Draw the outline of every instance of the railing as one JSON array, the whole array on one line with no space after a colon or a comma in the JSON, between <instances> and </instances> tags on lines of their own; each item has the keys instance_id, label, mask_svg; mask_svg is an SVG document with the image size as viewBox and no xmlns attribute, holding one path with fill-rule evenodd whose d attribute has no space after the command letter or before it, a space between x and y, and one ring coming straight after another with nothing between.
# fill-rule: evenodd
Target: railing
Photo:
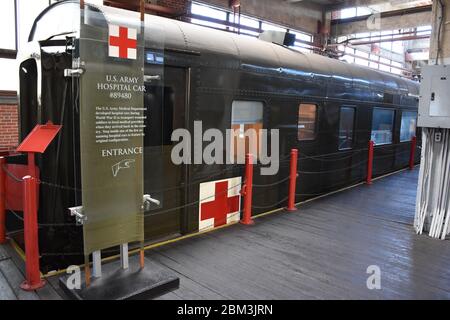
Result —
<instances>
[{"instance_id":1,"label":"railing","mask_svg":"<svg viewBox=\"0 0 450 320\"><path fill-rule=\"evenodd\" d=\"M295 204L296 196L319 196L324 194L316 194L312 193L306 194L297 194L296 189L298 185L297 180L300 174L310 175L327 174L346 171L367 164L366 178L365 181L367 185L372 185L373 174L374 154L375 144L371 139L368 143L368 148L359 150L357 152L368 151L367 160L362 161L347 167L323 171L313 171L297 170L299 150L295 149L291 149L290 168L290 173L288 177L273 183L261 185L255 185L249 186L247 175L244 181L248 181L245 185L246 188L259 187L273 187L289 180L288 196L278 203L263 207L253 206L251 204L252 199L245 199L251 196L243 192L244 202L248 207L248 202L253 208L260 209L274 208L274 206L279 205L287 201L286 211L293 211L297 210ZM415 163L415 156L417 145L417 141L416 137L412 137L410 146L410 150L405 151L401 153L409 153L409 157L408 166L409 170L413 170ZM251 177L253 174L253 164L250 162L246 162L246 173L250 173ZM318 160L318 156L303 156L300 160L305 159ZM251 210L244 211L244 216L251 214ZM380 156L375 159L383 159L388 156ZM247 216L244 221L252 219ZM251 155L247 155L247 157L251 157ZM390 158L392 155L388 155ZM345 157L346 159L350 157Z\"/></svg>"},{"instance_id":2,"label":"railing","mask_svg":"<svg viewBox=\"0 0 450 320\"><path fill-rule=\"evenodd\" d=\"M8 170L5 156L0 158L0 244L5 243L9 234L6 231L6 212L11 211L15 217L23 222L24 226L23 230L25 241L26 267L26 280L22 286L23 290L35 290L44 284L40 274L39 262L38 227L76 227L77 223L38 223L37 212L39 194L38 189L38 184L79 192L76 188L58 185L42 181L36 177L28 175L20 179ZM225 192L240 187L243 200L243 209L235 213L242 216L240 222L244 225L254 225L252 209L263 209L272 208L286 203L288 212L297 210L296 203L296 197L301 196L311 197L324 195L324 193L316 193L300 194L296 192L298 185L297 180L301 174L310 175L327 174L341 172L365 165L367 165L366 182L369 186L372 181L374 159L382 159L388 156L374 157L374 143L370 140L367 149L354 150L353 156L368 151L367 159L346 167L332 170L312 171L298 170L298 162L305 159L313 161L335 161L337 160L321 159L320 156L329 156L334 154L315 156L302 155L297 149L292 149L290 154L279 161L282 162L289 161L289 175L281 180L271 183L258 185L253 183L253 172L255 165L251 154L246 155L245 174L243 182L228 188ZM253 206L253 188L271 188L289 182L287 197L269 206ZM12 210L7 201L7 180L8 176L13 182L21 184L23 192L23 217ZM417 139L413 136L409 149L401 153L409 152L409 161L408 166L410 170L414 168ZM189 203L173 208L166 209L157 213L169 212L201 204L203 201L214 198L220 194L216 193L208 198ZM198 184L204 179L211 181L212 177L225 174L231 169L226 169L215 174L192 181L189 185ZM60 255L83 255L83 253L71 253L65 252ZM45 253L40 256L59 255L56 253ZM340 159L350 159L350 155L345 157ZM162 191L169 191L172 189L166 189Z\"/></svg>"}]
</instances>

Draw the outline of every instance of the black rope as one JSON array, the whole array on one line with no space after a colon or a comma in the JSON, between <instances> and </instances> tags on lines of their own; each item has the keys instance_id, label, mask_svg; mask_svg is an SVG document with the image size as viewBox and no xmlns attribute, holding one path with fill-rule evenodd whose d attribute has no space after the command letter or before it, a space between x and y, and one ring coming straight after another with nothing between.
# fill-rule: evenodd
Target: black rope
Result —
<instances>
[{"instance_id":1,"label":"black rope","mask_svg":"<svg viewBox=\"0 0 450 320\"><path fill-rule=\"evenodd\" d=\"M389 158L396 157L400 156L404 154L410 154L410 150L406 150L395 154L382 155L378 156L374 156L374 160Z\"/></svg>"},{"instance_id":2,"label":"black rope","mask_svg":"<svg viewBox=\"0 0 450 320\"><path fill-rule=\"evenodd\" d=\"M18 182L22 182L24 181L13 174L13 173L8 170L6 165L3 164L2 167L6 174L15 181Z\"/></svg>"},{"instance_id":3,"label":"black rope","mask_svg":"<svg viewBox=\"0 0 450 320\"><path fill-rule=\"evenodd\" d=\"M20 234L24 232L24 229L20 229L18 230L7 232L6 231L6 235L9 237L14 236L18 234Z\"/></svg>"},{"instance_id":4,"label":"black rope","mask_svg":"<svg viewBox=\"0 0 450 320\"><path fill-rule=\"evenodd\" d=\"M270 205L264 206L258 206L252 205L252 208L257 209L266 209L270 208L275 207L285 202L290 198L288 197L286 197L280 201Z\"/></svg>"},{"instance_id":5,"label":"black rope","mask_svg":"<svg viewBox=\"0 0 450 320\"><path fill-rule=\"evenodd\" d=\"M313 156L302 153L299 154L303 156L299 158L299 160L308 159L325 162L333 162L345 160L353 157L359 154L364 151L368 151L367 147L366 149L352 150L352 154L342 157L338 158L326 159L320 159L323 157L327 157L335 155L339 155L343 153L344 152L339 152Z\"/></svg>"},{"instance_id":6,"label":"black rope","mask_svg":"<svg viewBox=\"0 0 450 320\"><path fill-rule=\"evenodd\" d=\"M75 223L38 223L38 227L62 227L73 226L77 226L77 224ZM10 212L19 220L23 222L24 222L24 218L17 213L17 212L10 208L7 201L5 201L7 206L9 209L6 209Z\"/></svg>"},{"instance_id":7,"label":"black rope","mask_svg":"<svg viewBox=\"0 0 450 320\"><path fill-rule=\"evenodd\" d=\"M214 198L219 195L227 193L228 191L243 185L245 183L240 183L238 184L233 186L228 188L228 189L223 191L219 193L215 193L215 194L199 200L183 205L175 207L161 211L153 212L155 213L144 214L144 218L150 216L154 216L152 215L167 213L184 208L193 206L202 202L206 200Z\"/></svg>"},{"instance_id":8,"label":"black rope","mask_svg":"<svg viewBox=\"0 0 450 320\"><path fill-rule=\"evenodd\" d=\"M321 174L338 172L343 171L357 167L367 163L367 160L364 160L354 165L343 168L336 169L332 170L322 171L305 171L299 170L298 173L305 174Z\"/></svg>"},{"instance_id":9,"label":"black rope","mask_svg":"<svg viewBox=\"0 0 450 320\"><path fill-rule=\"evenodd\" d=\"M59 188L65 190L81 192L81 189L78 189L73 187L60 185L52 183L47 182L45 181L39 180L38 182L43 185L45 185L54 188Z\"/></svg>"},{"instance_id":10,"label":"black rope","mask_svg":"<svg viewBox=\"0 0 450 320\"><path fill-rule=\"evenodd\" d=\"M271 187L276 186L289 180L290 178L290 176L289 176L285 178L276 182L267 184L253 184L252 186L257 188L260 187Z\"/></svg>"},{"instance_id":11,"label":"black rope","mask_svg":"<svg viewBox=\"0 0 450 320\"><path fill-rule=\"evenodd\" d=\"M212 179L211 178L224 174L229 171L236 169L238 169L238 167L230 167L232 168L227 168L220 171L221 172L216 172L196 179L191 181L189 184L182 184L174 187L164 188L165 189L150 190L151 193L159 193L171 191L191 186L201 183L210 181ZM144 183L149 181L151 180L144 180ZM243 165L238 165L241 166Z\"/></svg>"},{"instance_id":12,"label":"black rope","mask_svg":"<svg viewBox=\"0 0 450 320\"><path fill-rule=\"evenodd\" d=\"M24 222L24 218L22 217L17 213L13 210L12 209L8 209L8 211L9 211L19 220L23 222ZM7 203L6 201L7 208L8 207L9 207Z\"/></svg>"}]
</instances>

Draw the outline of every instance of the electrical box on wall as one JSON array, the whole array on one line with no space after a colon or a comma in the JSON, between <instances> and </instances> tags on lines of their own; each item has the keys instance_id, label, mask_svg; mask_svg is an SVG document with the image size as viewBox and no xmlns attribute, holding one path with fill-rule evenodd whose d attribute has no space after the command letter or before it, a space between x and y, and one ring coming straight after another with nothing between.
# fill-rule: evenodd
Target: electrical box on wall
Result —
<instances>
[{"instance_id":1,"label":"electrical box on wall","mask_svg":"<svg viewBox=\"0 0 450 320\"><path fill-rule=\"evenodd\" d=\"M450 128L450 66L442 65L431 65L423 68L422 73L422 78L420 90L420 96L418 122L418 126L432 128Z\"/></svg>"}]
</instances>

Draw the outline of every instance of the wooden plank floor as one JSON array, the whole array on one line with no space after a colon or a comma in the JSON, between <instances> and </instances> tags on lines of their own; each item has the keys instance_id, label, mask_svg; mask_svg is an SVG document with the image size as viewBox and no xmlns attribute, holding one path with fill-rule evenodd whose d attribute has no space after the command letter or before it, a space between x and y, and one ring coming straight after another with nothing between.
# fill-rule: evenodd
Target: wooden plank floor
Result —
<instances>
[{"instance_id":1,"label":"wooden plank floor","mask_svg":"<svg viewBox=\"0 0 450 320\"><path fill-rule=\"evenodd\" d=\"M301 205L298 211L291 213L281 212L257 219L253 227L237 225L175 243L147 252L147 257L166 266L179 274L181 288L158 299L450 299L450 249L448 241L433 240L424 235L415 235L412 225L414 214L418 169L412 172L404 171L375 182L372 186L361 186ZM8 268L14 268L0 263L0 299L29 298L59 299L62 294L57 287L57 278L50 279L46 294L37 291L37 296L22 296L17 289L18 274L15 283L11 283ZM366 270L371 264L381 268L381 290L368 290L366 284L368 276Z\"/></svg>"},{"instance_id":2,"label":"wooden plank floor","mask_svg":"<svg viewBox=\"0 0 450 320\"><path fill-rule=\"evenodd\" d=\"M414 216L418 169L412 172L405 171L375 182L371 187L365 185L302 205L298 211L293 213L283 212L257 219L254 227L235 226L161 248L148 254L150 258L160 262L178 273L181 280L180 289L160 299L419 299L450 299L450 247L448 241L439 241L415 234L412 225ZM368 277L367 266L376 265L381 268L381 290L368 290L366 283Z\"/></svg>"}]
</instances>

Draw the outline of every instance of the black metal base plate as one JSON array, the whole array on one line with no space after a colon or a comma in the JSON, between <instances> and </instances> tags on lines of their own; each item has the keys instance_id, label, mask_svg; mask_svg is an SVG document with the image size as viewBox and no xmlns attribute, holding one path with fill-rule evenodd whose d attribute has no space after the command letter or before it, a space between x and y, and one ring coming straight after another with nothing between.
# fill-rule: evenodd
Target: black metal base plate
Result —
<instances>
[{"instance_id":1,"label":"black metal base plate","mask_svg":"<svg viewBox=\"0 0 450 320\"><path fill-rule=\"evenodd\" d=\"M81 278L81 289L69 289L67 285L67 280L71 275L62 276L59 280L59 285L70 298L76 300L116 300L139 299L151 299L179 288L179 279L175 274L164 267L145 258L145 268L141 269L139 262L139 256L131 256L129 260L129 268L126 270L121 269L120 261L115 261L102 265L102 278L91 278L91 285L86 289L84 271L82 271Z\"/></svg>"}]
</instances>

